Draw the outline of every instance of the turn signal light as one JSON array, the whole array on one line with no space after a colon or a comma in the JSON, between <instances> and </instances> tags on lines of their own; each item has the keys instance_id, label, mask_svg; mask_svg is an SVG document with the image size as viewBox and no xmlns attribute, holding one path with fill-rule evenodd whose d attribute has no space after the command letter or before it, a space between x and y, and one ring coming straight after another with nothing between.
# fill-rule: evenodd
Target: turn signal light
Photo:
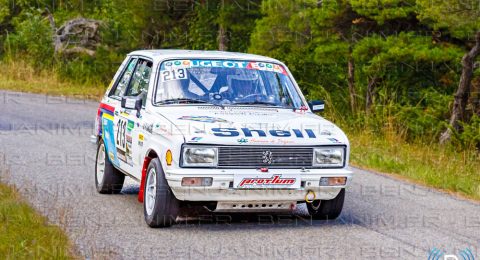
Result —
<instances>
[{"instance_id":1,"label":"turn signal light","mask_svg":"<svg viewBox=\"0 0 480 260\"><path fill-rule=\"evenodd\" d=\"M184 186L212 186L213 180L213 178L209 177L183 177L181 185Z\"/></svg>"},{"instance_id":2,"label":"turn signal light","mask_svg":"<svg viewBox=\"0 0 480 260\"><path fill-rule=\"evenodd\" d=\"M345 177L322 177L320 180L319 185L322 186L342 186L346 184L347 178Z\"/></svg>"},{"instance_id":3,"label":"turn signal light","mask_svg":"<svg viewBox=\"0 0 480 260\"><path fill-rule=\"evenodd\" d=\"M167 150L165 159L168 166L171 166L173 158L172 156L172 152L169 150Z\"/></svg>"}]
</instances>

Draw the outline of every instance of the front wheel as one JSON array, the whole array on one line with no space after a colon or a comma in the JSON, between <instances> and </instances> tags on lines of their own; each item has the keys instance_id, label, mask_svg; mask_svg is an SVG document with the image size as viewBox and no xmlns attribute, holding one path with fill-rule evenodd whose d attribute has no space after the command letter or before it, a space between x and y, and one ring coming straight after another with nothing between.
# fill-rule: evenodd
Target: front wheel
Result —
<instances>
[{"instance_id":1,"label":"front wheel","mask_svg":"<svg viewBox=\"0 0 480 260\"><path fill-rule=\"evenodd\" d=\"M152 228L165 227L171 226L175 221L178 214L179 202L174 195L168 184L164 173L158 158L151 159L151 161L147 169L147 174L145 182L144 197L144 214L146 223Z\"/></svg>"},{"instance_id":2,"label":"front wheel","mask_svg":"<svg viewBox=\"0 0 480 260\"><path fill-rule=\"evenodd\" d=\"M314 219L329 220L333 220L337 218L341 214L343 207L345 195L345 189L341 189L340 193L332 200L316 200L311 203L307 203L307 208L309 213L312 217Z\"/></svg>"},{"instance_id":3,"label":"front wheel","mask_svg":"<svg viewBox=\"0 0 480 260\"><path fill-rule=\"evenodd\" d=\"M98 145L96 161L95 166L95 183L97 191L102 194L115 194L119 193L122 189L125 177L119 170L115 168L108 158L107 153L103 140L100 140Z\"/></svg>"}]
</instances>

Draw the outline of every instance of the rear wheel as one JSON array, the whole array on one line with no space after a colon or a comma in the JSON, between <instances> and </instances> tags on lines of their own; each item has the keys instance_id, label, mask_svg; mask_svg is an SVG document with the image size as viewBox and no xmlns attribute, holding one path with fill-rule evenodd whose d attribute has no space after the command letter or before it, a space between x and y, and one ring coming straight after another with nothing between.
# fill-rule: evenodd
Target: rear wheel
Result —
<instances>
[{"instance_id":1,"label":"rear wheel","mask_svg":"<svg viewBox=\"0 0 480 260\"><path fill-rule=\"evenodd\" d=\"M108 158L107 154L103 140L100 140L98 146L96 159L95 170L95 182L96 188L99 193L106 194L115 194L119 193L122 189L125 177L119 170L115 168Z\"/></svg>"},{"instance_id":2,"label":"rear wheel","mask_svg":"<svg viewBox=\"0 0 480 260\"><path fill-rule=\"evenodd\" d=\"M152 228L163 227L168 227L175 223L179 208L179 202L174 195L168 184L158 158L151 159L151 161L147 169L147 173L145 182L144 197L144 214L146 223Z\"/></svg>"},{"instance_id":3,"label":"rear wheel","mask_svg":"<svg viewBox=\"0 0 480 260\"><path fill-rule=\"evenodd\" d=\"M316 200L311 203L307 203L307 208L309 213L313 219L329 220L333 220L337 218L341 214L343 207L345 195L345 189L341 189L340 193L332 200Z\"/></svg>"}]
</instances>

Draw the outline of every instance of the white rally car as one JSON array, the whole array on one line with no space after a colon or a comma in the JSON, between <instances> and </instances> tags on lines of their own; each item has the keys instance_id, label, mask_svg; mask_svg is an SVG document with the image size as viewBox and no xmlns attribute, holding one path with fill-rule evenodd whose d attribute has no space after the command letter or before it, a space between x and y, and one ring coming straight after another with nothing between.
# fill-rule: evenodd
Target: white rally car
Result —
<instances>
[{"instance_id":1,"label":"white rally car","mask_svg":"<svg viewBox=\"0 0 480 260\"><path fill-rule=\"evenodd\" d=\"M336 219L342 211L346 188L352 175L348 167L349 151L349 141L339 127L312 112L323 111L323 101L307 102L287 67L277 60L262 56L238 53L209 51L161 50L145 50L130 53L120 67L101 102L96 119L96 141L98 145L95 172L95 184L99 193L120 193L126 175L140 182L138 200L144 204L144 213L147 224L152 227L170 226L175 221L180 207L187 204L202 205L214 212L265 212L292 211L298 203L307 202L308 213L315 219Z\"/></svg>"}]
</instances>

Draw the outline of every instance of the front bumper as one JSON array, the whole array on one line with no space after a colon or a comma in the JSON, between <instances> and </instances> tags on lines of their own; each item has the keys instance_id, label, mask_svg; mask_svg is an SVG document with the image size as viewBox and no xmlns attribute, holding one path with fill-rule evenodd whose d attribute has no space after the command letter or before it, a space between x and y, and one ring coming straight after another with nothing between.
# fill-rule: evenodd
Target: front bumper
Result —
<instances>
[{"instance_id":1,"label":"front bumper","mask_svg":"<svg viewBox=\"0 0 480 260\"><path fill-rule=\"evenodd\" d=\"M301 184L300 188L294 189L277 189L273 188L265 189L237 189L233 187L234 174L259 174L259 170L251 169L205 169L197 168L193 169L181 168L177 169L165 170L167 181L177 199L187 201L203 201L234 202L257 201L305 201L305 196L309 191L313 191L316 195L316 199L325 200L329 200L335 198L342 189L349 185L352 177L352 173L348 168L338 169L308 169L304 170L298 169L270 169L268 174L300 174L301 178ZM181 182L184 177L213 177L212 186L204 187L181 186ZM339 186L320 186L319 182L321 177L347 177L347 181L345 185Z\"/></svg>"}]
</instances>

